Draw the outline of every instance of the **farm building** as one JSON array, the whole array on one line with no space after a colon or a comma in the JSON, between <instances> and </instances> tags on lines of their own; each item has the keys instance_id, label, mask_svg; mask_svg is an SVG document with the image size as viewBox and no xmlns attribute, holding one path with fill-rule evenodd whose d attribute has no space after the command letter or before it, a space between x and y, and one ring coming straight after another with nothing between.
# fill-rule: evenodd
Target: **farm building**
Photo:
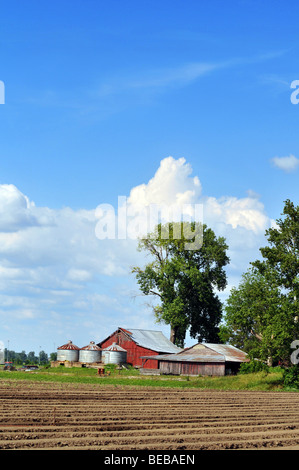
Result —
<instances>
[{"instance_id":1,"label":"farm building","mask_svg":"<svg viewBox=\"0 0 299 470\"><path fill-rule=\"evenodd\" d=\"M147 362L147 368L154 369L158 369L158 361L156 360L156 356L164 354L174 354L180 352L181 350L166 338L161 331L157 331L137 329L132 329L128 330L123 328L118 328L118 329L97 345L104 350L104 349L115 343L127 351L127 363L136 366L142 366L142 361L141 356L149 355L152 357Z\"/></svg>"},{"instance_id":2,"label":"farm building","mask_svg":"<svg viewBox=\"0 0 299 470\"><path fill-rule=\"evenodd\" d=\"M242 362L248 362L249 359L246 353L232 346L220 344L200 343L188 348L187 348L175 354L158 356L158 367L161 374L186 375L208 375L221 376L229 374L233 374L237 372ZM148 361L152 360L153 356L142 356L142 368L148 369Z\"/></svg>"}]
</instances>

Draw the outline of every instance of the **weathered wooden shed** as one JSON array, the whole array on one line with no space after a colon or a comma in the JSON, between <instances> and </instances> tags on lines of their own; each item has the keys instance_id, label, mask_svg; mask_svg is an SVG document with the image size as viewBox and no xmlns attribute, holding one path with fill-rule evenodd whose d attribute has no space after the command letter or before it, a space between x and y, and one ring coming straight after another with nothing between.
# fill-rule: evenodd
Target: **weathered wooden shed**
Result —
<instances>
[{"instance_id":1,"label":"weathered wooden shed","mask_svg":"<svg viewBox=\"0 0 299 470\"><path fill-rule=\"evenodd\" d=\"M169 355L160 355L158 358L158 367L161 374L185 375L194 376L200 375L221 376L229 374L233 374L237 372L241 363L250 361L247 354L235 347L228 345L205 343L199 343L178 353ZM147 361L153 360L151 356L142 356L142 367L147 368Z\"/></svg>"},{"instance_id":2,"label":"weathered wooden shed","mask_svg":"<svg viewBox=\"0 0 299 470\"><path fill-rule=\"evenodd\" d=\"M173 354L182 350L176 346L165 337L161 331L146 330L140 329L129 329L119 328L108 337L99 343L97 344L100 348L105 349L113 343L117 344L127 351L127 363L136 366L142 366L142 361L141 356L153 356L147 362L147 368L154 369L158 369L158 361L156 360L156 356L164 354Z\"/></svg>"}]
</instances>

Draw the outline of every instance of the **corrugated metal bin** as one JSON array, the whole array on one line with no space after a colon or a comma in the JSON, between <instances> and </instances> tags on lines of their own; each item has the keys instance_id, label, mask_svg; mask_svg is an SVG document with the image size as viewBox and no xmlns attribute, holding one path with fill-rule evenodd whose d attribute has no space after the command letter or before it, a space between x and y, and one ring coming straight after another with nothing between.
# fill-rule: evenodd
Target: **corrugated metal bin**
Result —
<instances>
[{"instance_id":1,"label":"corrugated metal bin","mask_svg":"<svg viewBox=\"0 0 299 470\"><path fill-rule=\"evenodd\" d=\"M79 352L80 348L73 344L72 341L68 341L68 343L57 348L57 361L66 361L77 362L79 359Z\"/></svg>"},{"instance_id":2,"label":"corrugated metal bin","mask_svg":"<svg viewBox=\"0 0 299 470\"><path fill-rule=\"evenodd\" d=\"M112 344L112 345L108 347L103 350L102 355L105 364L123 364L127 362L127 351L120 346L115 343Z\"/></svg>"},{"instance_id":3,"label":"corrugated metal bin","mask_svg":"<svg viewBox=\"0 0 299 470\"><path fill-rule=\"evenodd\" d=\"M101 362L102 358L102 349L98 346L96 345L94 341L91 341L90 344L80 349L79 356L79 361L85 363L92 363Z\"/></svg>"}]
</instances>

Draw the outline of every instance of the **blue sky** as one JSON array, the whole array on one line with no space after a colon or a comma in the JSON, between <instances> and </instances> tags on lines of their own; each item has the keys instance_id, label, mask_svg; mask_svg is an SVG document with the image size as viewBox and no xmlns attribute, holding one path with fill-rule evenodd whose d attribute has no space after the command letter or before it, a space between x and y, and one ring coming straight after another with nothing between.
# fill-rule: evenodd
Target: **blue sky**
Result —
<instances>
[{"instance_id":1,"label":"blue sky","mask_svg":"<svg viewBox=\"0 0 299 470\"><path fill-rule=\"evenodd\" d=\"M136 295L138 288L129 271L132 264L144 261L136 251L135 242L129 241L129 248L117 240L100 242L94 235L94 210L101 203L117 205L118 196L129 196L137 186L148 204L155 193L164 202L169 195L195 190L190 202L204 202L204 217L219 235L225 235L232 252L232 262L228 272L229 288L236 283L264 242L264 231L280 214L287 197L298 205L299 107L291 103L291 81L299 79L298 4L294 1L174 1L75 1L19 1L1 2L0 35L1 66L0 79L5 84L5 104L0 106L0 227L2 236L0 254L0 340L15 350L37 351L41 348L47 352L70 339L82 347L91 340L99 341L117 327L161 329L168 335L169 327L155 324L146 300ZM196 192L194 177L200 180L200 193ZM164 180L169 192L163 192Z\"/></svg>"}]
</instances>

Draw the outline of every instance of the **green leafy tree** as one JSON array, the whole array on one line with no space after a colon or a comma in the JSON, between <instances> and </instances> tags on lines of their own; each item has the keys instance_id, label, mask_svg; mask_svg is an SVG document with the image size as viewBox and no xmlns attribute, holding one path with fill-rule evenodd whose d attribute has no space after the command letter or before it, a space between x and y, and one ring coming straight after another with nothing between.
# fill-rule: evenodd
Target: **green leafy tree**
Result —
<instances>
[{"instance_id":1,"label":"green leafy tree","mask_svg":"<svg viewBox=\"0 0 299 470\"><path fill-rule=\"evenodd\" d=\"M20 354L19 352L19 357L21 365L23 362L24 364L27 358L26 352L23 349Z\"/></svg>"},{"instance_id":2,"label":"green leafy tree","mask_svg":"<svg viewBox=\"0 0 299 470\"><path fill-rule=\"evenodd\" d=\"M51 354L50 352L50 361L56 361L57 359L57 353L56 352L52 352Z\"/></svg>"},{"instance_id":3,"label":"green leafy tree","mask_svg":"<svg viewBox=\"0 0 299 470\"><path fill-rule=\"evenodd\" d=\"M30 351L27 356L27 362L30 364L37 364L39 361L38 357L35 356L35 352L34 351Z\"/></svg>"},{"instance_id":4,"label":"green leafy tree","mask_svg":"<svg viewBox=\"0 0 299 470\"><path fill-rule=\"evenodd\" d=\"M284 218L276 220L276 225L266 231L268 246L261 248L262 259L251 263L252 269L243 275L240 285L232 290L225 309L226 314L225 318L226 324L221 329L221 337L261 359L289 362L292 341L299 338L299 316L298 307L299 285L299 207L295 207L291 200L286 200L283 211Z\"/></svg>"},{"instance_id":5,"label":"green leafy tree","mask_svg":"<svg viewBox=\"0 0 299 470\"><path fill-rule=\"evenodd\" d=\"M39 354L39 362L40 364L44 364L48 363L49 360L48 357L47 353L45 351L41 350Z\"/></svg>"},{"instance_id":6,"label":"green leafy tree","mask_svg":"<svg viewBox=\"0 0 299 470\"><path fill-rule=\"evenodd\" d=\"M289 302L294 304L293 312L295 316L298 315L299 283L299 206L295 207L291 200L286 200L283 211L284 219L277 219L276 226L271 228L266 231L269 245L260 249L263 259L262 261L258 260L252 263L259 271L262 275L267 276L269 271L275 274L274 281L276 285L285 290L289 298Z\"/></svg>"},{"instance_id":7,"label":"green leafy tree","mask_svg":"<svg viewBox=\"0 0 299 470\"><path fill-rule=\"evenodd\" d=\"M293 312L288 303L288 299L274 283L275 274L268 272L266 277L253 268L244 273L238 287L232 289L225 307L225 326L221 328L220 337L231 344L249 353L250 357L267 360L270 365L274 362L287 361L289 357L289 348L297 329L296 322L293 321Z\"/></svg>"},{"instance_id":8,"label":"green leafy tree","mask_svg":"<svg viewBox=\"0 0 299 470\"><path fill-rule=\"evenodd\" d=\"M154 311L157 321L170 325L171 329L170 340L179 346L183 346L187 329L190 328L190 336L200 341L218 342L218 326L221 320L222 310L222 305L215 291L225 289L227 281L224 268L229 262L226 252L228 247L222 237L217 238L214 232L205 225L190 223L187 231L183 229L183 223L171 223L157 226L154 233L150 234L139 242L139 250L143 251L152 256L152 260L143 269L135 266L132 270L135 275L141 291L145 295L151 295L159 300L158 305L154 306ZM200 234L200 244L193 249L185 249L191 238L187 234Z\"/></svg>"}]
</instances>

